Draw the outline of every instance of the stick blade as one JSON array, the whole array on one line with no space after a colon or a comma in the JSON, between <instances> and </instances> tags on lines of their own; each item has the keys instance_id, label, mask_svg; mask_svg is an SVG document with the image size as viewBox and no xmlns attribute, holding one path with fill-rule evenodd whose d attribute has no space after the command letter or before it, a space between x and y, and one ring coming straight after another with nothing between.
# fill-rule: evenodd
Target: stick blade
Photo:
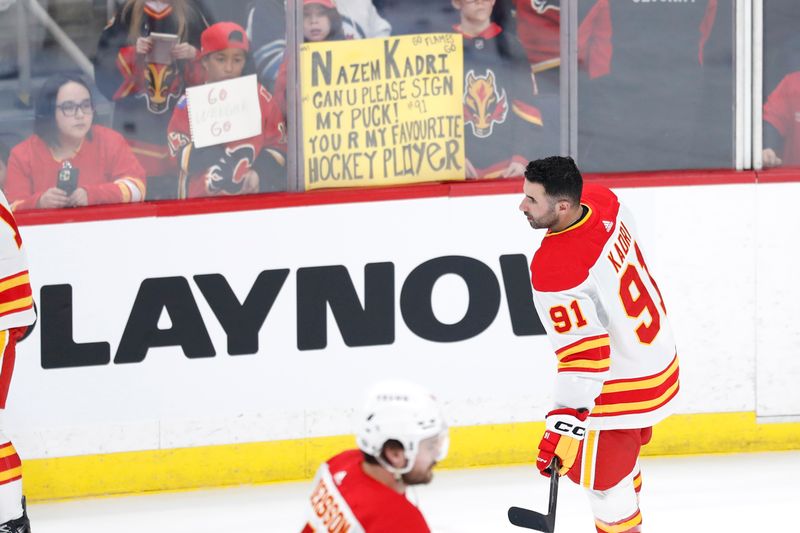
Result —
<instances>
[{"instance_id":1,"label":"stick blade","mask_svg":"<svg viewBox=\"0 0 800 533\"><path fill-rule=\"evenodd\" d=\"M508 510L508 518L511 523L516 526L546 533L554 533L555 515L546 515L527 509L512 506Z\"/></svg>"}]
</instances>

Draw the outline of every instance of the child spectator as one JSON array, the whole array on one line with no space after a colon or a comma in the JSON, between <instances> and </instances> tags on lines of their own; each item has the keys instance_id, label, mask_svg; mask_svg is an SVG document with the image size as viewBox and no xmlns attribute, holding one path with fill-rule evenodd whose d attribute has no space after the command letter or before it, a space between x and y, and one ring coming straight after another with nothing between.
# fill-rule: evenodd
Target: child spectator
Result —
<instances>
[{"instance_id":1,"label":"child spectator","mask_svg":"<svg viewBox=\"0 0 800 533\"><path fill-rule=\"evenodd\" d=\"M172 156L180 162L178 198L224 195L247 194L285 190L286 182L285 159L285 125L280 111L272 96L264 87L259 85L259 98L261 110L262 132L260 136L197 149L192 141L188 112L188 100L186 96L182 97L170 121L168 131L168 142ZM234 23L222 22L213 25L202 33L200 59L206 74L207 83L211 83L233 79L242 76L247 59L249 44L244 28Z\"/></svg>"},{"instance_id":2,"label":"child spectator","mask_svg":"<svg viewBox=\"0 0 800 533\"><path fill-rule=\"evenodd\" d=\"M522 176L530 155L552 153L558 150L559 137L557 127L557 95L553 96L555 103L547 104L548 116L544 118L555 128L546 134L541 109L543 101L541 95L534 106L534 88L529 64L525 54L515 36L509 34L497 23L490 21L495 0L452 0L452 5L460 14L460 22L452 27L464 37L464 112L467 166L466 178L489 178ZM556 120L549 120L551 108Z\"/></svg>"},{"instance_id":3,"label":"child spectator","mask_svg":"<svg viewBox=\"0 0 800 533\"><path fill-rule=\"evenodd\" d=\"M303 0L303 28L304 42L315 42L339 40L348 38L343 34L342 18L337 9L337 4L332 0ZM286 116L286 85L288 69L288 65L285 55L283 60L279 65L273 91L275 101L284 117Z\"/></svg>"},{"instance_id":4,"label":"child spectator","mask_svg":"<svg viewBox=\"0 0 800 533\"><path fill-rule=\"evenodd\" d=\"M123 137L113 130L94 124L94 105L90 88L79 76L59 74L48 79L44 84L35 102L34 134L13 148L10 153L5 191L13 210L73 207L111 203L142 202L145 196L144 171Z\"/></svg>"},{"instance_id":5,"label":"child spectator","mask_svg":"<svg viewBox=\"0 0 800 533\"><path fill-rule=\"evenodd\" d=\"M186 87L202 81L202 72L194 62L200 42L200 34L208 25L199 7L191 0L148 1L144 0L126 0L105 28L101 36L95 61L97 83L100 90L115 106L112 126L129 140L149 179L150 199L169 197L169 190L174 193L177 170L169 157L169 151L165 141L167 126L175 106ZM155 58L151 52L159 44L157 34L177 35L179 42L172 47L169 59Z\"/></svg>"},{"instance_id":6,"label":"child spectator","mask_svg":"<svg viewBox=\"0 0 800 533\"><path fill-rule=\"evenodd\" d=\"M260 82L271 89L274 87L281 67L285 68L286 30L286 15L285 0L260 0L254 4L249 14L247 24L248 34L253 44L253 56ZM390 36L392 27L378 12L371 0L325 0L316 3L336 12L330 12L331 18L336 18L341 29L336 35L328 40L339 39L358 39ZM277 90L272 92L277 95Z\"/></svg>"},{"instance_id":7,"label":"child spectator","mask_svg":"<svg viewBox=\"0 0 800 533\"><path fill-rule=\"evenodd\" d=\"M314 42L339 40L344 38L342 23L342 18L336 7L334 0L303 0L303 33L305 42Z\"/></svg>"}]
</instances>

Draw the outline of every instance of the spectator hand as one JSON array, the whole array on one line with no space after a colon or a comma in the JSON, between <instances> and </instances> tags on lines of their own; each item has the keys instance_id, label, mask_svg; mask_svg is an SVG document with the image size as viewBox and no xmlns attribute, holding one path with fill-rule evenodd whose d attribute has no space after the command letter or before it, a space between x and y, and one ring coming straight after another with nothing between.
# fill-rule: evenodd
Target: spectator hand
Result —
<instances>
[{"instance_id":1,"label":"spectator hand","mask_svg":"<svg viewBox=\"0 0 800 533\"><path fill-rule=\"evenodd\" d=\"M54 187L45 191L40 197L37 204L37 207L47 209L68 207L69 203L69 199L66 193L60 189Z\"/></svg>"},{"instance_id":2,"label":"spectator hand","mask_svg":"<svg viewBox=\"0 0 800 533\"><path fill-rule=\"evenodd\" d=\"M258 173L254 170L251 169L244 174L242 179L243 183L241 191L241 194L254 194L259 192L259 187L260 179Z\"/></svg>"},{"instance_id":3,"label":"spectator hand","mask_svg":"<svg viewBox=\"0 0 800 533\"><path fill-rule=\"evenodd\" d=\"M783 164L782 160L776 153L774 149L770 148L764 148L762 151L762 161L764 167L773 167L780 166Z\"/></svg>"},{"instance_id":4,"label":"spectator hand","mask_svg":"<svg viewBox=\"0 0 800 533\"><path fill-rule=\"evenodd\" d=\"M546 418L546 429L538 448L539 452L536 462L537 467L546 478L551 476L549 468L554 458L558 457L560 464L559 475L563 475L568 472L575 462L580 445L585 436L589 413L588 409L561 408L551 411Z\"/></svg>"},{"instance_id":5,"label":"spectator hand","mask_svg":"<svg viewBox=\"0 0 800 533\"><path fill-rule=\"evenodd\" d=\"M177 60L192 60L196 57L197 53L197 49L192 45L188 43L179 43L172 48L172 57Z\"/></svg>"},{"instance_id":6,"label":"spectator hand","mask_svg":"<svg viewBox=\"0 0 800 533\"><path fill-rule=\"evenodd\" d=\"M152 49L153 44L152 43L152 39L148 37L139 37L136 42L136 50L137 54L148 54Z\"/></svg>"},{"instance_id":7,"label":"spectator hand","mask_svg":"<svg viewBox=\"0 0 800 533\"><path fill-rule=\"evenodd\" d=\"M79 207L88 206L88 195L87 191L83 188L77 188L68 198L69 205L72 207Z\"/></svg>"},{"instance_id":8,"label":"spectator hand","mask_svg":"<svg viewBox=\"0 0 800 533\"><path fill-rule=\"evenodd\" d=\"M507 168L503 171L502 176L503 178L518 177L523 176L525 171L525 167L522 163L518 162L512 161Z\"/></svg>"}]
</instances>

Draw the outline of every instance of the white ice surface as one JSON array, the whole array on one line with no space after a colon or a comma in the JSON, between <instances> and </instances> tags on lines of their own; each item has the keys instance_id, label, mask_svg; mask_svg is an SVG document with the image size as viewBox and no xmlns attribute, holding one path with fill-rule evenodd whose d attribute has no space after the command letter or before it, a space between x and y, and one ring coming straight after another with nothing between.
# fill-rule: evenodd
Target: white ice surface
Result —
<instances>
[{"instance_id":1,"label":"white ice surface","mask_svg":"<svg viewBox=\"0 0 800 533\"><path fill-rule=\"evenodd\" d=\"M646 458L642 459L643 479L642 508L645 533L772 532L800 532L796 516L800 501L800 451L786 452L708 456ZM310 490L310 481L233 488L31 504L29 510L34 533L235 533L299 532L304 521L305 500ZM516 505L544 512L547 506L548 480L538 475L533 466L518 466L448 471L438 471L432 485L417 488L415 496L435 533L475 532L484 533L522 531L506 522L507 506ZM564 479L560 487L556 531L566 533L595 532L587 500L579 488Z\"/></svg>"}]
</instances>

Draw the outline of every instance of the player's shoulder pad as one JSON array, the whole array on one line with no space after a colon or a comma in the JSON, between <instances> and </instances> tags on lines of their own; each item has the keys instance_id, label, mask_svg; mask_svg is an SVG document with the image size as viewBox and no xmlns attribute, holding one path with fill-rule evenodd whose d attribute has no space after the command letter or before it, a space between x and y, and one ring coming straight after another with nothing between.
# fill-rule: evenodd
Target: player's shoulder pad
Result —
<instances>
[{"instance_id":1,"label":"player's shoulder pad","mask_svg":"<svg viewBox=\"0 0 800 533\"><path fill-rule=\"evenodd\" d=\"M555 292L567 290L578 286L586 280L592 267L596 264L601 253L613 232L619 209L619 203L615 194L606 188L592 185L585 186L581 201L592 209L589 218L582 224L566 231L547 235L534 256L531 265L532 282L534 289L540 292Z\"/></svg>"}]
</instances>

